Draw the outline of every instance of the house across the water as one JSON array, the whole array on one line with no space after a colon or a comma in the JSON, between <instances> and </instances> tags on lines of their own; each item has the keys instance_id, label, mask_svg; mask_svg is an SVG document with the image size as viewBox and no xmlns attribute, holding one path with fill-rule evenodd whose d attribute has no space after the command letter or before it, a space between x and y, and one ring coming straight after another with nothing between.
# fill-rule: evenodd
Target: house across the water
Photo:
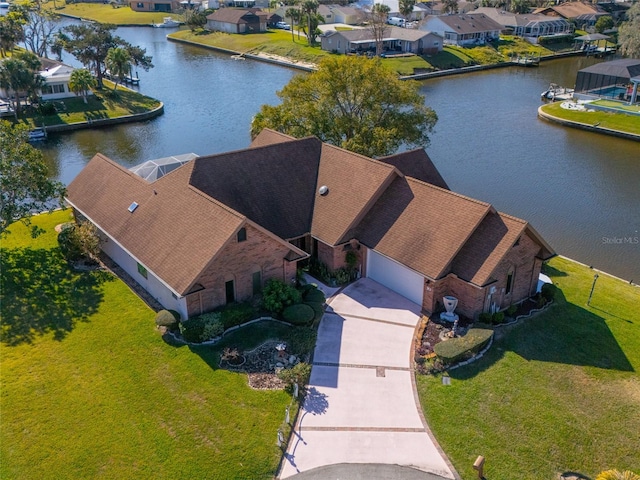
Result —
<instances>
[{"instance_id":1,"label":"house across the water","mask_svg":"<svg viewBox=\"0 0 640 480\"><path fill-rule=\"evenodd\" d=\"M173 168L166 159L162 168L146 179L98 153L67 188L67 200L78 218L94 223L102 240L102 249L161 304L189 318L228 303L247 300L260 292L265 281L274 277L288 282L295 279L297 267L311 257L334 271L355 258L359 275L371 278L422 306L426 314L442 310L442 296L453 295L459 299L457 313L476 318L481 312L507 307L527 298L535 292L542 263L555 253L528 222L500 212L489 204L451 191L423 149L414 150L376 160L324 143L314 137L297 139L269 130L262 131L247 149L208 156L177 157Z\"/></svg>"}]
</instances>

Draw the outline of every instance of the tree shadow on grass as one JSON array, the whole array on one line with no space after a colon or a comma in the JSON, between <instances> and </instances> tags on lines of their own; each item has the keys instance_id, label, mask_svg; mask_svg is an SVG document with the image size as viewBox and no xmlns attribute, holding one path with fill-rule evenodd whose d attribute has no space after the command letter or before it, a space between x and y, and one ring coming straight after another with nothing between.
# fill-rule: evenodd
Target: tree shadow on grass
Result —
<instances>
[{"instance_id":1,"label":"tree shadow on grass","mask_svg":"<svg viewBox=\"0 0 640 480\"><path fill-rule=\"evenodd\" d=\"M603 369L633 372L633 367L603 318L577 305L567 302L561 290L557 289L555 297L555 305L543 313L535 317L521 321L519 325L503 327L507 329L501 339L496 341L485 357L467 367L456 369L450 372L451 377L459 379L471 378L489 368L503 356L505 351L512 351L528 361L536 361L594 367Z\"/></svg>"},{"instance_id":2,"label":"tree shadow on grass","mask_svg":"<svg viewBox=\"0 0 640 480\"><path fill-rule=\"evenodd\" d=\"M55 340L62 341L78 322L87 322L97 310L103 299L102 283L113 280L112 275L104 271L76 272L67 264L58 248L50 249L39 249L23 248L8 250L4 249L0 251L2 267L0 275L2 323L1 328L1 341L7 345L14 346L31 343L39 336L52 333Z\"/></svg>"}]
</instances>

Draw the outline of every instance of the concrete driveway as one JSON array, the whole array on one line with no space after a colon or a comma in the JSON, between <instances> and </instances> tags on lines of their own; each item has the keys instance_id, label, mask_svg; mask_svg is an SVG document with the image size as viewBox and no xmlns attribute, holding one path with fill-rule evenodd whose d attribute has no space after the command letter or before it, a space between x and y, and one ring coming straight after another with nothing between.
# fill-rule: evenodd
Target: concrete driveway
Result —
<instances>
[{"instance_id":1,"label":"concrete driveway","mask_svg":"<svg viewBox=\"0 0 640 480\"><path fill-rule=\"evenodd\" d=\"M421 413L410 367L411 346L420 311L419 306L370 279L362 279L347 287L331 300L319 328L308 394L301 410L278 477L285 478L323 466L338 464L388 464L405 466L436 474L446 478L455 478L452 468L432 439Z\"/></svg>"}]
</instances>

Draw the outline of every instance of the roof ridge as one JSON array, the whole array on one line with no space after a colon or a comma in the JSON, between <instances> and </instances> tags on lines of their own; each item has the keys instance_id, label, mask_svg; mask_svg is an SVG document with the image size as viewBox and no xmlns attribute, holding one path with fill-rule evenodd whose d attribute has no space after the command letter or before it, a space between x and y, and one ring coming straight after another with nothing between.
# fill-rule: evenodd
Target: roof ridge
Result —
<instances>
[{"instance_id":1,"label":"roof ridge","mask_svg":"<svg viewBox=\"0 0 640 480\"><path fill-rule=\"evenodd\" d=\"M528 225L529 223L528 221L500 211L497 211L498 215L502 216L500 217L505 217L515 221L524 225Z\"/></svg>"},{"instance_id":2,"label":"roof ridge","mask_svg":"<svg viewBox=\"0 0 640 480\"><path fill-rule=\"evenodd\" d=\"M437 186L427 182L422 181L413 177L407 176L405 177L408 181L412 181L434 189L440 190L445 193L456 196L458 197L472 202L486 207L494 207L490 203L480 200L449 190Z\"/></svg>"},{"instance_id":3,"label":"roof ridge","mask_svg":"<svg viewBox=\"0 0 640 480\"><path fill-rule=\"evenodd\" d=\"M92 160L97 157L108 165L115 168L119 171L126 174L131 177L143 183L143 185L149 186L153 183L148 181L141 177L122 165L121 165L105 155L99 152L92 157Z\"/></svg>"},{"instance_id":4,"label":"roof ridge","mask_svg":"<svg viewBox=\"0 0 640 480\"><path fill-rule=\"evenodd\" d=\"M338 146L324 142L320 140L324 149L325 145L327 147L339 150L346 152L351 155L364 159L372 163L380 165L385 167L390 170L397 170L400 177L404 176L396 167L380 160L375 159L356 152L354 152Z\"/></svg>"}]
</instances>

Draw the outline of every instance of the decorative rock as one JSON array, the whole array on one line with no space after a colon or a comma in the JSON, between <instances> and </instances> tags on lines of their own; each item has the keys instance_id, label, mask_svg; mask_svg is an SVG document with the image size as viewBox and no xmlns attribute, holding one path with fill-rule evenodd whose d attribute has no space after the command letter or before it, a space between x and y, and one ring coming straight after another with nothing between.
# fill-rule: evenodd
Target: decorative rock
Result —
<instances>
[{"instance_id":1,"label":"decorative rock","mask_svg":"<svg viewBox=\"0 0 640 480\"><path fill-rule=\"evenodd\" d=\"M293 365L295 365L297 362L297 358L293 355L291 355L288 360L289 363Z\"/></svg>"},{"instance_id":2,"label":"decorative rock","mask_svg":"<svg viewBox=\"0 0 640 480\"><path fill-rule=\"evenodd\" d=\"M283 368L284 366L285 365L281 362L277 362L279 363L276 363L276 368Z\"/></svg>"}]
</instances>

